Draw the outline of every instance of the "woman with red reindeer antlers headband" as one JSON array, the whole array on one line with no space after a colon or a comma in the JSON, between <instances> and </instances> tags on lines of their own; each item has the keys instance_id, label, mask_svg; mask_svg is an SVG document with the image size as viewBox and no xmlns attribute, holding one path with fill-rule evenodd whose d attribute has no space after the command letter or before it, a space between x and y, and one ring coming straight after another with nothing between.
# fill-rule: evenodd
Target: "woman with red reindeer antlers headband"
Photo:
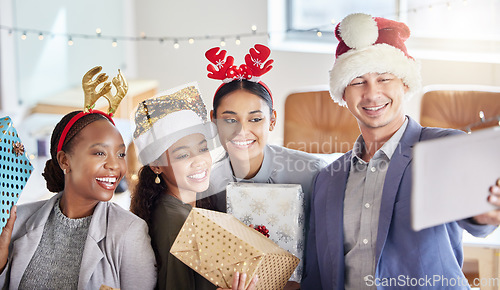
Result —
<instances>
[{"instance_id":1,"label":"woman with red reindeer antlers headband","mask_svg":"<svg viewBox=\"0 0 500 290\"><path fill-rule=\"evenodd\" d=\"M307 153L290 149L275 145L268 144L268 135L275 128L277 112L273 109L273 102L271 90L259 79L271 69L273 61L268 59L271 51L268 47L257 43L245 57L245 63L237 67L233 65L235 59L231 56L226 57L226 51L216 47L207 51L205 55L212 64L208 65L208 78L222 80L223 84L217 89L213 101L213 109L211 113L211 120L217 124L219 139L226 152L225 156L219 161L215 163L212 172L209 189L204 193L208 195L217 194L217 210L226 212L226 187L229 182L242 182L289 184L301 184L306 201L312 189L313 179L320 169L326 165L323 161Z\"/></svg>"},{"instance_id":2,"label":"woman with red reindeer antlers headband","mask_svg":"<svg viewBox=\"0 0 500 290\"><path fill-rule=\"evenodd\" d=\"M16 289L98 289L102 285L124 289L153 289L156 282L155 258L150 242L147 225L143 220L115 204L109 202L119 182L126 172L125 147L122 137L110 117L127 92L128 86L121 72L112 80L118 92L114 95L110 92L112 83L106 81L108 77L103 73L91 80L102 68L96 67L85 74L82 83L85 93L85 111L76 111L66 114L55 127L51 139L51 159L47 161L43 175L50 191L58 192L52 199L12 207L10 217L0 236L0 285L6 288ZM110 106L107 114L93 109L94 102L102 96L109 100ZM96 93L96 87L103 83L103 87Z\"/></svg>"}]
</instances>

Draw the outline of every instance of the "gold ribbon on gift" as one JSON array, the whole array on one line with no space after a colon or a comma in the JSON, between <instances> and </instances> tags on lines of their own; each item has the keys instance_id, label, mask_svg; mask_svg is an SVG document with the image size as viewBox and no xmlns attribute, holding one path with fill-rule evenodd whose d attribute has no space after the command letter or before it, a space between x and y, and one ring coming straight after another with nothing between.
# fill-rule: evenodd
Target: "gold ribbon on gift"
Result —
<instances>
[{"instance_id":1,"label":"gold ribbon on gift","mask_svg":"<svg viewBox=\"0 0 500 290\"><path fill-rule=\"evenodd\" d=\"M109 286L103 284L103 285L100 286L99 290L121 290L118 288L113 288Z\"/></svg>"}]
</instances>

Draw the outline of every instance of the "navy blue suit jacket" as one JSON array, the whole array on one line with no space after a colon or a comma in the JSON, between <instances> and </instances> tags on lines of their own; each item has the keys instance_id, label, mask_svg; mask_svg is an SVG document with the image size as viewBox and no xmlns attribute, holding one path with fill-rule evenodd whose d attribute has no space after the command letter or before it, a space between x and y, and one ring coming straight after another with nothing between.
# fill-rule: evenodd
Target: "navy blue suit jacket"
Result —
<instances>
[{"instance_id":1,"label":"navy blue suit jacket","mask_svg":"<svg viewBox=\"0 0 500 290\"><path fill-rule=\"evenodd\" d=\"M371 284L393 278L393 286L403 286L396 283L419 282L424 289L447 289L442 278L465 279L461 270L463 259L462 234L463 228L475 236L485 236L497 227L476 225L465 220L448 223L416 232L411 227L410 203L412 183L412 173L411 164L413 147L418 141L458 134L462 131L421 127L417 122L409 118L408 126L389 164L383 189L376 245L376 272ZM317 176L311 202L310 230L307 238L304 275L301 285L302 289L344 289L343 207L346 185L350 168L351 150L322 170ZM433 281L439 277L443 283ZM457 289L457 285L448 288Z\"/></svg>"}]
</instances>

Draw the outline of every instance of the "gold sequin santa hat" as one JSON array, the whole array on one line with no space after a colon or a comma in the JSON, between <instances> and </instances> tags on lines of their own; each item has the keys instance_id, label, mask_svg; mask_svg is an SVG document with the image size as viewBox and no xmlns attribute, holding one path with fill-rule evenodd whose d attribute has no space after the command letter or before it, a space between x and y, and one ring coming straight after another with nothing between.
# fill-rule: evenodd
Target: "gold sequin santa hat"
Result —
<instances>
[{"instance_id":1,"label":"gold sequin santa hat","mask_svg":"<svg viewBox=\"0 0 500 290\"><path fill-rule=\"evenodd\" d=\"M172 89L160 94L159 96L141 102L138 107L135 116L135 122L136 128L134 132L134 141L138 154L139 160L144 166L156 160L171 146L183 137L196 133L200 133L204 135L206 139L213 139L217 134L217 130L215 124L207 120L207 111L196 83L190 83Z\"/></svg>"}]
</instances>

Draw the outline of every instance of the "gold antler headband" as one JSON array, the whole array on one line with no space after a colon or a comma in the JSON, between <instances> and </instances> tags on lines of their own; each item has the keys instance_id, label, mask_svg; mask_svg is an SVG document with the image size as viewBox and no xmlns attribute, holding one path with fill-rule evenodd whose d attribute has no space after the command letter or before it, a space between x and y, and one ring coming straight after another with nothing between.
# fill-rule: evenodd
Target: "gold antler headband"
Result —
<instances>
[{"instance_id":1,"label":"gold antler headband","mask_svg":"<svg viewBox=\"0 0 500 290\"><path fill-rule=\"evenodd\" d=\"M115 113L118 106L121 101L125 96L128 90L128 83L119 69L118 71L118 75L113 78L112 82L117 91L115 95L112 95L111 90L111 83L107 82L108 76L104 73L99 74L95 80L92 78L102 70L102 66L96 66L87 72L82 79L82 86L84 91L85 97L84 112L90 112L93 108L97 100L102 97L106 98L108 100L109 104L108 114L111 116ZM96 92L96 88L100 83L104 83L99 92Z\"/></svg>"},{"instance_id":2,"label":"gold antler headband","mask_svg":"<svg viewBox=\"0 0 500 290\"><path fill-rule=\"evenodd\" d=\"M104 73L99 74L95 80L93 80L94 76L102 70L102 66L96 66L88 71L83 77L82 82L82 87L84 91L85 99L83 112L76 114L66 125L62 133L58 143L57 152L61 151L67 134L75 122L82 117L88 114L96 113L105 116L114 126L115 124L111 117L115 112L121 101L125 96L128 90L128 85L126 80L120 70L117 76L113 78L112 82L117 91L114 96L111 92L111 83L107 82L108 76ZM102 97L107 99L109 103L108 113L93 109L97 100ZM99 92L96 92L96 87L102 83L104 83Z\"/></svg>"}]
</instances>

